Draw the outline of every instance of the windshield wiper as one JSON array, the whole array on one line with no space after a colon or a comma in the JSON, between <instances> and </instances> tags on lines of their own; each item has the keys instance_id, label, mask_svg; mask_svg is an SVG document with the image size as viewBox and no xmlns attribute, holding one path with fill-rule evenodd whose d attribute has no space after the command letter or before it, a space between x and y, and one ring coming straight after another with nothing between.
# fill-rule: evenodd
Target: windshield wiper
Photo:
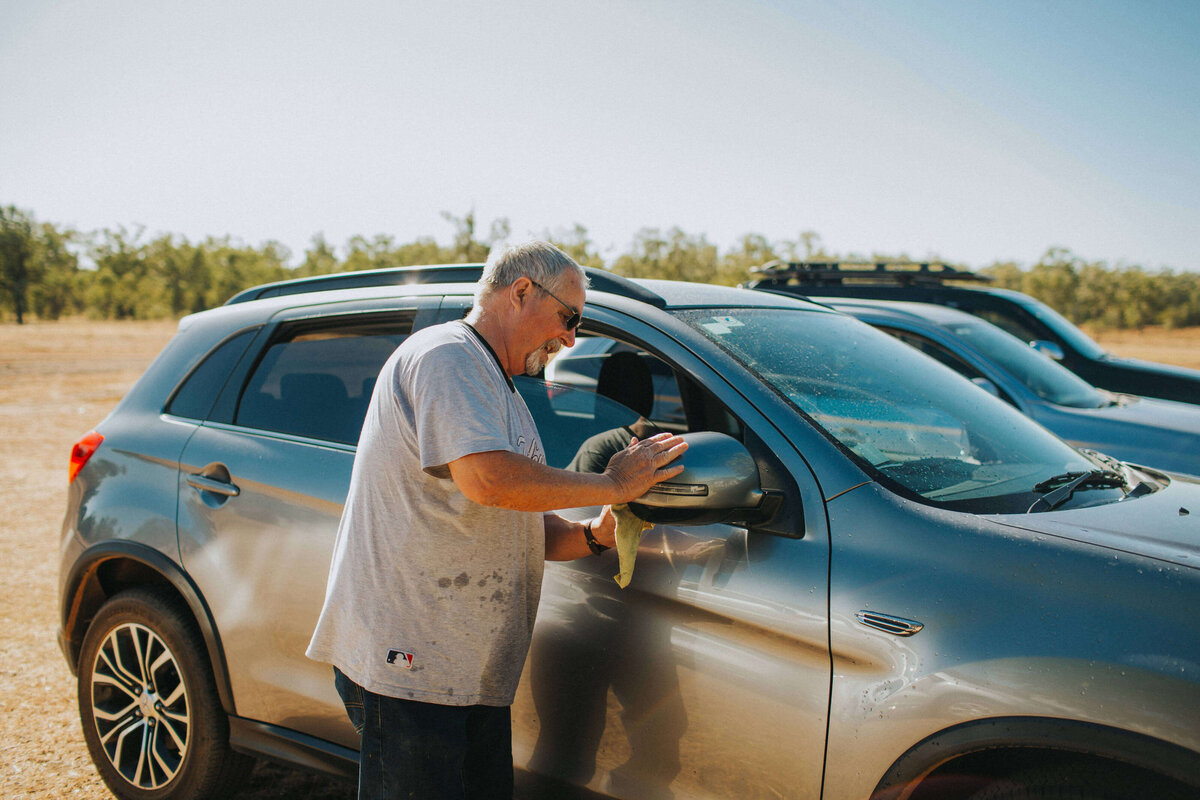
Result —
<instances>
[{"instance_id":1,"label":"windshield wiper","mask_svg":"<svg viewBox=\"0 0 1200 800\"><path fill-rule=\"evenodd\" d=\"M1109 471L1118 473L1125 478L1126 493L1127 497L1138 497L1152 493L1160 487L1159 483L1141 471L1126 463L1098 451L1084 448L1081 452L1102 463ZM1132 489L1128 488L1132 485Z\"/></svg>"},{"instance_id":2,"label":"windshield wiper","mask_svg":"<svg viewBox=\"0 0 1200 800\"><path fill-rule=\"evenodd\" d=\"M1126 489L1128 485L1126 479L1119 473L1101 470L1094 470L1082 472L1069 472L1049 478L1036 484L1033 491L1047 493L1042 497L1038 498L1030 507L1026 513L1033 513L1040 505L1045 504L1047 510L1054 510L1069 500L1077 490L1087 488L1117 488Z\"/></svg>"}]
</instances>

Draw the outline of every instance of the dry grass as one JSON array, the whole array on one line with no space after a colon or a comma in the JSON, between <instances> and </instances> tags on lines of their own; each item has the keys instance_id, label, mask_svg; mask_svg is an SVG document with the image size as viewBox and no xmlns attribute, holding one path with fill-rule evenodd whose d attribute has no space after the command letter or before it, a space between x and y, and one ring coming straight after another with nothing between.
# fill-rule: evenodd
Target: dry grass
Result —
<instances>
[{"instance_id":1,"label":"dry grass","mask_svg":"<svg viewBox=\"0 0 1200 800\"><path fill-rule=\"evenodd\" d=\"M0 461L0 486L4 486L0 512L0 571L0 625L3 629L3 664L0 675L0 798L110 798L87 756L78 721L73 680L56 644L58 543L64 505L67 458L71 445L104 417L173 334L174 322L65 322L0 325L0 436L4 456ZM1200 328L1176 331L1111 332L1096 337L1115 353L1200 368ZM242 798L350 798L354 787L324 778L264 765L256 771Z\"/></svg>"},{"instance_id":2,"label":"dry grass","mask_svg":"<svg viewBox=\"0 0 1200 800\"><path fill-rule=\"evenodd\" d=\"M1200 328L1190 328L1169 330L1159 327L1150 327L1140 330L1088 331L1092 338L1112 353L1126 357L1143 359L1192 368L1200 370Z\"/></svg>"}]
</instances>

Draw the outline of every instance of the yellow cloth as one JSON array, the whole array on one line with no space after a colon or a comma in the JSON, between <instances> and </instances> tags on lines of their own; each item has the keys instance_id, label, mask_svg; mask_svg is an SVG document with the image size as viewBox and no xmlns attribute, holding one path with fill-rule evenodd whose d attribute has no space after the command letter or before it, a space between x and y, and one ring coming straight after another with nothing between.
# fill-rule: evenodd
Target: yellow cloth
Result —
<instances>
[{"instance_id":1,"label":"yellow cloth","mask_svg":"<svg viewBox=\"0 0 1200 800\"><path fill-rule=\"evenodd\" d=\"M619 574L613 578L621 588L625 588L631 580L638 548L643 531L654 526L635 515L626 503L611 507L617 522L615 538L619 562Z\"/></svg>"}]
</instances>

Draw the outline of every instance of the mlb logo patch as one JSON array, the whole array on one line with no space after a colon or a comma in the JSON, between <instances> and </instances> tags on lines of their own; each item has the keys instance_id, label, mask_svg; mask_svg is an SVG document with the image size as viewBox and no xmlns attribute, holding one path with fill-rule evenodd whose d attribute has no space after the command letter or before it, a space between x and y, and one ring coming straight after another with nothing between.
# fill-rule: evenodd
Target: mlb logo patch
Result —
<instances>
[{"instance_id":1,"label":"mlb logo patch","mask_svg":"<svg viewBox=\"0 0 1200 800\"><path fill-rule=\"evenodd\" d=\"M387 663L401 666L405 669L411 669L414 657L413 653L403 651L396 649L388 650L387 659Z\"/></svg>"}]
</instances>

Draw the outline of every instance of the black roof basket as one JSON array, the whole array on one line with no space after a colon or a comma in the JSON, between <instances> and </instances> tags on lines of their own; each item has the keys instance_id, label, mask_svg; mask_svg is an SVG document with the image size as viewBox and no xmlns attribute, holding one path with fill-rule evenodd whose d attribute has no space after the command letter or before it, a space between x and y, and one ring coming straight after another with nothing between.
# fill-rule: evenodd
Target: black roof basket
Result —
<instances>
[{"instance_id":1,"label":"black roof basket","mask_svg":"<svg viewBox=\"0 0 1200 800\"><path fill-rule=\"evenodd\" d=\"M244 290L226 301L226 305L266 298L322 291L378 286L447 283L473 283L479 280L483 269L483 264L452 264L405 267L335 273L266 284ZM598 268L584 267L592 289L630 298L662 308L666 306L665 299L644 287L623 277Z\"/></svg>"},{"instance_id":2,"label":"black roof basket","mask_svg":"<svg viewBox=\"0 0 1200 800\"><path fill-rule=\"evenodd\" d=\"M963 270L938 262L894 261L791 261L775 260L750 270L756 279L750 284L757 287L794 284L808 286L837 285L845 283L906 285L935 285L950 281L991 282L992 277Z\"/></svg>"}]
</instances>

